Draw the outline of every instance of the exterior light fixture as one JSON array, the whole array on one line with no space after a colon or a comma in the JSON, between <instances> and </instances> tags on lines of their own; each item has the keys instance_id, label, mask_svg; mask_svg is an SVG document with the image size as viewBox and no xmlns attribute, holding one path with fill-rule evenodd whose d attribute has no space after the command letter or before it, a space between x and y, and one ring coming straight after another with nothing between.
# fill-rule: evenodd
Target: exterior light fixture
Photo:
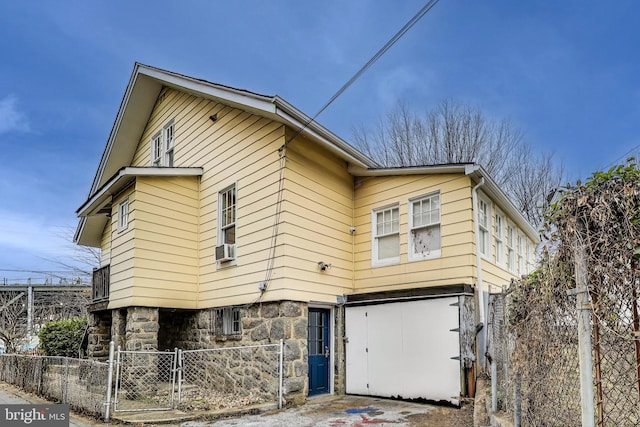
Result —
<instances>
[{"instance_id":1,"label":"exterior light fixture","mask_svg":"<svg viewBox=\"0 0 640 427\"><path fill-rule=\"evenodd\" d=\"M331 264L326 263L322 261L320 261L319 263L318 261L318 266L321 271L325 271L331 269Z\"/></svg>"}]
</instances>

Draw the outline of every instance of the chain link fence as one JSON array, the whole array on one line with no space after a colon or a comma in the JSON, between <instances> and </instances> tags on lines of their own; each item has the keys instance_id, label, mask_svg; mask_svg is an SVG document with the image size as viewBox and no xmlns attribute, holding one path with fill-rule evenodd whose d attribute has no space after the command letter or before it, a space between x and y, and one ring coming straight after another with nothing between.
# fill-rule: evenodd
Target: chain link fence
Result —
<instances>
[{"instance_id":1,"label":"chain link fence","mask_svg":"<svg viewBox=\"0 0 640 427\"><path fill-rule=\"evenodd\" d=\"M130 351L118 350L116 365L116 381L114 403L114 412L156 410L168 410L174 407L174 399L176 388L176 376L177 352L143 351Z\"/></svg>"},{"instance_id":2,"label":"chain link fence","mask_svg":"<svg viewBox=\"0 0 640 427\"><path fill-rule=\"evenodd\" d=\"M276 403L281 402L282 378L282 351L281 344L261 345L184 351L180 352L181 369L180 408L186 410L214 410L232 407L235 408L272 402Z\"/></svg>"},{"instance_id":3,"label":"chain link fence","mask_svg":"<svg viewBox=\"0 0 640 427\"><path fill-rule=\"evenodd\" d=\"M0 359L0 380L16 386L46 399L61 403L68 404L74 409L91 415L104 416L105 412L105 398L107 386L107 378L108 364L95 361L62 357L54 357L8 354L1 354Z\"/></svg>"},{"instance_id":4,"label":"chain link fence","mask_svg":"<svg viewBox=\"0 0 640 427\"><path fill-rule=\"evenodd\" d=\"M582 426L578 330L578 315L582 309L590 313L593 403L594 421L586 426L640 426L640 341L638 307L639 283L614 284L604 281L590 286L590 304L578 308L575 294L569 288L573 285L569 283L563 288L541 287L535 279L524 279L501 293L490 295L488 329L488 358L495 367L492 371L496 406L498 410L513 414L516 426Z\"/></svg>"}]
</instances>

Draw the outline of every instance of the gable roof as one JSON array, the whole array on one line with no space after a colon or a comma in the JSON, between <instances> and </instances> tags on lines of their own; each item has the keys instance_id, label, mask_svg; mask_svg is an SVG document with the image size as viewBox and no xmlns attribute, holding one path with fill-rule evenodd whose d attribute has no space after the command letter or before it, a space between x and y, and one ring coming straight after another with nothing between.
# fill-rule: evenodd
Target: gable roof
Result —
<instances>
[{"instance_id":1,"label":"gable roof","mask_svg":"<svg viewBox=\"0 0 640 427\"><path fill-rule=\"evenodd\" d=\"M483 190L506 211L533 240L538 241L538 234L483 168L475 164L457 164L393 168L382 168L370 158L277 95L269 96L210 82L142 64L136 62L111 130L87 199L77 211L80 219L74 238L75 243L99 247L102 232L108 219L105 215L93 215L110 201L111 195L133 178L140 175L158 174L157 170L146 171L142 168L130 168L136 149L162 88L167 87L247 111L289 126L330 151L348 163L350 173L355 176L407 175L414 174L461 173L470 176L476 184L485 178ZM195 175L203 173L195 168L188 171L180 171L181 168L169 168L162 174L183 175Z\"/></svg>"},{"instance_id":2,"label":"gable roof","mask_svg":"<svg viewBox=\"0 0 640 427\"><path fill-rule=\"evenodd\" d=\"M301 133L349 163L365 168L378 166L374 161L362 153L280 97L264 95L215 83L138 63L136 63L126 89L103 153L88 196L89 201L124 167L130 166L138 144L161 90L165 86L203 98L215 101L265 117L286 125L297 131L302 129ZM88 226L92 231L91 235L96 236L96 231L105 227L106 217L96 218L82 215L74 237L76 243L95 246L100 244L95 238L88 239L85 232Z\"/></svg>"}]
</instances>

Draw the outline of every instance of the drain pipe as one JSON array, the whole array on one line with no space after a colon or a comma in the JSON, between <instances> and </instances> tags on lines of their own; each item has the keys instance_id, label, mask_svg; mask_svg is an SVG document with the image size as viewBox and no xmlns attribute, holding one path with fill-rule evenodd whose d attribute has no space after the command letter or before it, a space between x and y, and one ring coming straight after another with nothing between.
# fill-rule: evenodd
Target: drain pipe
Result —
<instances>
[{"instance_id":1,"label":"drain pipe","mask_svg":"<svg viewBox=\"0 0 640 427\"><path fill-rule=\"evenodd\" d=\"M480 243L479 216L477 200L477 190L484 185L485 181L483 177L481 177L479 183L472 188L472 196L474 225L476 249L476 263L477 281L479 308L479 318L483 328L479 331L480 343L480 347L479 356L481 369L484 370L485 366L486 338L486 320L484 304L483 284L482 275L482 262L480 250Z\"/></svg>"}]
</instances>

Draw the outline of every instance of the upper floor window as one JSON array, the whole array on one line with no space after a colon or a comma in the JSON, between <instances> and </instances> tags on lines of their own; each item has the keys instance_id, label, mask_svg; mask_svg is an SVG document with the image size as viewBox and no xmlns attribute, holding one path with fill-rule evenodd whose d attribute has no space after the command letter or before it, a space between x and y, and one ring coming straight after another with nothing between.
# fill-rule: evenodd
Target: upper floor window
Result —
<instances>
[{"instance_id":1,"label":"upper floor window","mask_svg":"<svg viewBox=\"0 0 640 427\"><path fill-rule=\"evenodd\" d=\"M399 224L399 207L393 206L372 211L373 238L372 247L372 260L373 264L381 265L395 263L399 262L400 245Z\"/></svg>"},{"instance_id":2,"label":"upper floor window","mask_svg":"<svg viewBox=\"0 0 640 427\"><path fill-rule=\"evenodd\" d=\"M494 233L495 237L495 252L496 264L505 264L505 244L504 240L505 230L505 221L504 216L497 212L496 211L495 217L495 221L494 225L495 231Z\"/></svg>"},{"instance_id":3,"label":"upper floor window","mask_svg":"<svg viewBox=\"0 0 640 427\"><path fill-rule=\"evenodd\" d=\"M152 138L151 145L151 152L152 166L161 166L172 167L174 163L174 125L172 121Z\"/></svg>"},{"instance_id":4,"label":"upper floor window","mask_svg":"<svg viewBox=\"0 0 640 427\"><path fill-rule=\"evenodd\" d=\"M223 262L230 261L235 259L236 227L236 185L234 184L219 192L218 198L218 208L219 212L218 229L218 246L216 248L216 260Z\"/></svg>"},{"instance_id":5,"label":"upper floor window","mask_svg":"<svg viewBox=\"0 0 640 427\"><path fill-rule=\"evenodd\" d=\"M220 227L221 242L220 243L235 244L236 205L236 192L235 185L233 185L219 193L220 201L220 212L221 216Z\"/></svg>"},{"instance_id":6,"label":"upper floor window","mask_svg":"<svg viewBox=\"0 0 640 427\"><path fill-rule=\"evenodd\" d=\"M420 198L411 200L409 204L409 259L422 259L441 255L440 198L440 194L432 194Z\"/></svg>"},{"instance_id":7,"label":"upper floor window","mask_svg":"<svg viewBox=\"0 0 640 427\"><path fill-rule=\"evenodd\" d=\"M514 272L516 271L515 238L516 234L515 228L512 224L508 224L507 229L507 267L509 271Z\"/></svg>"},{"instance_id":8,"label":"upper floor window","mask_svg":"<svg viewBox=\"0 0 640 427\"><path fill-rule=\"evenodd\" d=\"M525 237L518 233L517 238L516 256L517 258L517 273L521 275L526 273L526 264L525 266L526 258L526 241Z\"/></svg>"},{"instance_id":9,"label":"upper floor window","mask_svg":"<svg viewBox=\"0 0 640 427\"><path fill-rule=\"evenodd\" d=\"M118 203L118 223L117 230L123 230L128 227L129 207L129 203L128 198Z\"/></svg>"},{"instance_id":10,"label":"upper floor window","mask_svg":"<svg viewBox=\"0 0 640 427\"><path fill-rule=\"evenodd\" d=\"M478 200L478 213L479 237L478 241L480 253L485 256L490 256L491 236L490 229L491 231L491 208L489 202L480 198Z\"/></svg>"}]
</instances>

